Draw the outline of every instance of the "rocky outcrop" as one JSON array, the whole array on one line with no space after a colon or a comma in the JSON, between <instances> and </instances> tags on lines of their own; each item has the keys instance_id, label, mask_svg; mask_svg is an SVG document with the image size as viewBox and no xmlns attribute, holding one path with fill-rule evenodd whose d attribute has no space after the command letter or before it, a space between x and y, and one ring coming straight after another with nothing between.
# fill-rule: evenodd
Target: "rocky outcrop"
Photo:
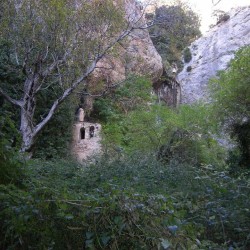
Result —
<instances>
[{"instance_id":1,"label":"rocky outcrop","mask_svg":"<svg viewBox=\"0 0 250 250\"><path fill-rule=\"evenodd\" d=\"M157 96L158 102L159 103L162 101L164 103L168 106L173 108L177 108L179 106L180 102L181 94L181 90L179 82L174 78L176 77L172 77L165 75L162 78L155 83L154 83L153 87L154 91Z\"/></svg>"},{"instance_id":2,"label":"rocky outcrop","mask_svg":"<svg viewBox=\"0 0 250 250\"><path fill-rule=\"evenodd\" d=\"M98 63L97 67L92 75L89 80L89 86L94 86L98 82L103 81L103 82L111 84L119 82L125 79L127 75L132 74L142 75L147 76L154 82L160 78L162 74L163 70L162 61L161 57L156 50L152 42L147 29L136 29L121 42L117 45L115 55L110 54L106 56ZM134 0L122 0L125 12L125 17L130 23L134 23L134 26L144 26L145 28L145 23L140 5Z\"/></svg>"},{"instance_id":3,"label":"rocky outcrop","mask_svg":"<svg viewBox=\"0 0 250 250\"><path fill-rule=\"evenodd\" d=\"M235 51L244 46L250 44L250 6L247 7L235 9L230 12L230 18L224 21L220 22L214 27L204 36L200 38L191 44L190 49L192 54L192 58L190 62L185 64L182 72L178 76L178 80L181 84L182 90L182 103L192 103L201 100L205 100L207 97L207 86L209 79L216 76L216 74L219 70L223 70L227 68L230 61L234 56Z\"/></svg>"}]
</instances>

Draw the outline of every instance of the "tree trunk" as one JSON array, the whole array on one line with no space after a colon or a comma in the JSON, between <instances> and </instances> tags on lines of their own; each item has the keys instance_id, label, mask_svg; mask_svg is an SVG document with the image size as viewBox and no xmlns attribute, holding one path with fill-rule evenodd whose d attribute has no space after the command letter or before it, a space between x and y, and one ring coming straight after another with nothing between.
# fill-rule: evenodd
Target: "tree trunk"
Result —
<instances>
[{"instance_id":1,"label":"tree trunk","mask_svg":"<svg viewBox=\"0 0 250 250\"><path fill-rule=\"evenodd\" d=\"M22 141L21 152L30 152L28 153L32 154L32 148L34 144L35 141L35 137L33 131L34 127L33 129L32 121L30 118L31 114L28 114L26 110L22 109L21 112L21 124L20 129L22 136Z\"/></svg>"},{"instance_id":2,"label":"tree trunk","mask_svg":"<svg viewBox=\"0 0 250 250\"><path fill-rule=\"evenodd\" d=\"M32 149L34 145L35 141L36 134L35 131L33 121L36 105L35 90L35 83L37 79L36 77L32 77L34 78L31 80L27 79L25 83L25 93L23 99L23 104L21 108L21 122L20 129L22 136L22 141L21 152L28 152L32 157Z\"/></svg>"}]
</instances>

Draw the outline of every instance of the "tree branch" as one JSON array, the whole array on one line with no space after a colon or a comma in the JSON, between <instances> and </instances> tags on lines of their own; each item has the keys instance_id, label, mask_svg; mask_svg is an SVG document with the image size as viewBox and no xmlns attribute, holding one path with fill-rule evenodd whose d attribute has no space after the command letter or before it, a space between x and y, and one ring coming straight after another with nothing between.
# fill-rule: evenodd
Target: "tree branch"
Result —
<instances>
[{"instance_id":1,"label":"tree branch","mask_svg":"<svg viewBox=\"0 0 250 250\"><path fill-rule=\"evenodd\" d=\"M36 126L34 130L34 136L38 134L43 128L50 120L61 103L75 90L77 86L81 83L93 72L95 68L97 63L100 59L97 58L89 67L85 73L74 82L72 83L71 87L66 89L62 95L56 100L54 102L49 112L45 118L38 124Z\"/></svg>"},{"instance_id":2,"label":"tree branch","mask_svg":"<svg viewBox=\"0 0 250 250\"><path fill-rule=\"evenodd\" d=\"M220 1L221 3L221 0L217 0L217 2L214 2L214 0L212 0L213 5L216 6Z\"/></svg>"},{"instance_id":3,"label":"tree branch","mask_svg":"<svg viewBox=\"0 0 250 250\"><path fill-rule=\"evenodd\" d=\"M0 95L1 95L8 101L12 104L19 107L22 107L23 104L22 101L11 98L5 91L4 93L4 91L0 86Z\"/></svg>"},{"instance_id":4,"label":"tree branch","mask_svg":"<svg viewBox=\"0 0 250 250\"><path fill-rule=\"evenodd\" d=\"M36 126L34 130L34 136L36 136L50 120L53 116L55 112L58 108L61 103L76 89L78 85L84 81L94 70L96 68L96 64L107 54L107 52L119 42L129 35L133 30L142 28L143 29L145 28L143 27L138 27L130 26L132 27L128 28L119 36L105 48L102 52L98 52L95 58L91 64L87 69L85 73L72 83L71 87L67 88L61 96L56 100L55 101L50 109L50 110L46 117L38 124ZM59 60L57 61L56 61L44 72L43 77L45 77L59 64L57 63L61 63L65 60ZM65 57L67 56L66 54Z\"/></svg>"}]
</instances>

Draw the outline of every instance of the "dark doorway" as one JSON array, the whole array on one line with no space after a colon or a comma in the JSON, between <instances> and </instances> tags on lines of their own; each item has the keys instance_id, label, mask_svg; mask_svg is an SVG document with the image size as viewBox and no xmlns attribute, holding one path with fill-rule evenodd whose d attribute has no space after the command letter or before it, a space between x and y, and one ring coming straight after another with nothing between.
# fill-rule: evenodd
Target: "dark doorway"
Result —
<instances>
[{"instance_id":1,"label":"dark doorway","mask_svg":"<svg viewBox=\"0 0 250 250\"><path fill-rule=\"evenodd\" d=\"M85 128L82 127L80 130L80 136L81 140L84 139L85 139Z\"/></svg>"},{"instance_id":2,"label":"dark doorway","mask_svg":"<svg viewBox=\"0 0 250 250\"><path fill-rule=\"evenodd\" d=\"M94 128L94 126L90 126L89 133L91 139L94 135L95 126Z\"/></svg>"}]
</instances>

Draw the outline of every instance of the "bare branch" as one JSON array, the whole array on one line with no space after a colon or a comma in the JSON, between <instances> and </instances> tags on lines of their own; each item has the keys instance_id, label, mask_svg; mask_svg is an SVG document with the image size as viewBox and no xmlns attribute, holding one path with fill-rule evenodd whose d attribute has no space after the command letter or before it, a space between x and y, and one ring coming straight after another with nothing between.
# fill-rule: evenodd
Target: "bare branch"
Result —
<instances>
[{"instance_id":1,"label":"bare branch","mask_svg":"<svg viewBox=\"0 0 250 250\"><path fill-rule=\"evenodd\" d=\"M19 107L22 107L23 104L22 101L18 100L16 100L10 97L7 93L3 91L1 87L0 88L0 95L1 95L8 101L12 104Z\"/></svg>"},{"instance_id":2,"label":"bare branch","mask_svg":"<svg viewBox=\"0 0 250 250\"><path fill-rule=\"evenodd\" d=\"M62 95L62 96L57 99L53 104L47 116L35 127L34 134L38 134L42 129L48 122L52 117L60 104L76 89L78 85L84 81L94 70L96 67L97 62L101 60L107 53L109 50L126 37L134 30L139 29L145 29L145 27L137 27L131 26L131 27L127 29L119 36L112 42L100 53L98 53L96 57L92 63L88 68L85 73L72 83L71 87L66 89ZM63 60L59 60L54 62L44 74L43 76L46 77L50 72L56 68L58 64L63 62Z\"/></svg>"},{"instance_id":3,"label":"bare branch","mask_svg":"<svg viewBox=\"0 0 250 250\"><path fill-rule=\"evenodd\" d=\"M55 100L49 112L45 118L38 124L36 126L34 130L34 135L37 135L50 120L61 103L75 90L77 86L85 80L94 70L99 59L97 58L89 67L85 73L74 82L73 82L71 87L66 89L62 95L62 96Z\"/></svg>"},{"instance_id":4,"label":"bare branch","mask_svg":"<svg viewBox=\"0 0 250 250\"><path fill-rule=\"evenodd\" d=\"M217 4L221 2L221 0L217 0L217 2L214 2L214 0L212 0L213 5L216 6Z\"/></svg>"}]
</instances>

